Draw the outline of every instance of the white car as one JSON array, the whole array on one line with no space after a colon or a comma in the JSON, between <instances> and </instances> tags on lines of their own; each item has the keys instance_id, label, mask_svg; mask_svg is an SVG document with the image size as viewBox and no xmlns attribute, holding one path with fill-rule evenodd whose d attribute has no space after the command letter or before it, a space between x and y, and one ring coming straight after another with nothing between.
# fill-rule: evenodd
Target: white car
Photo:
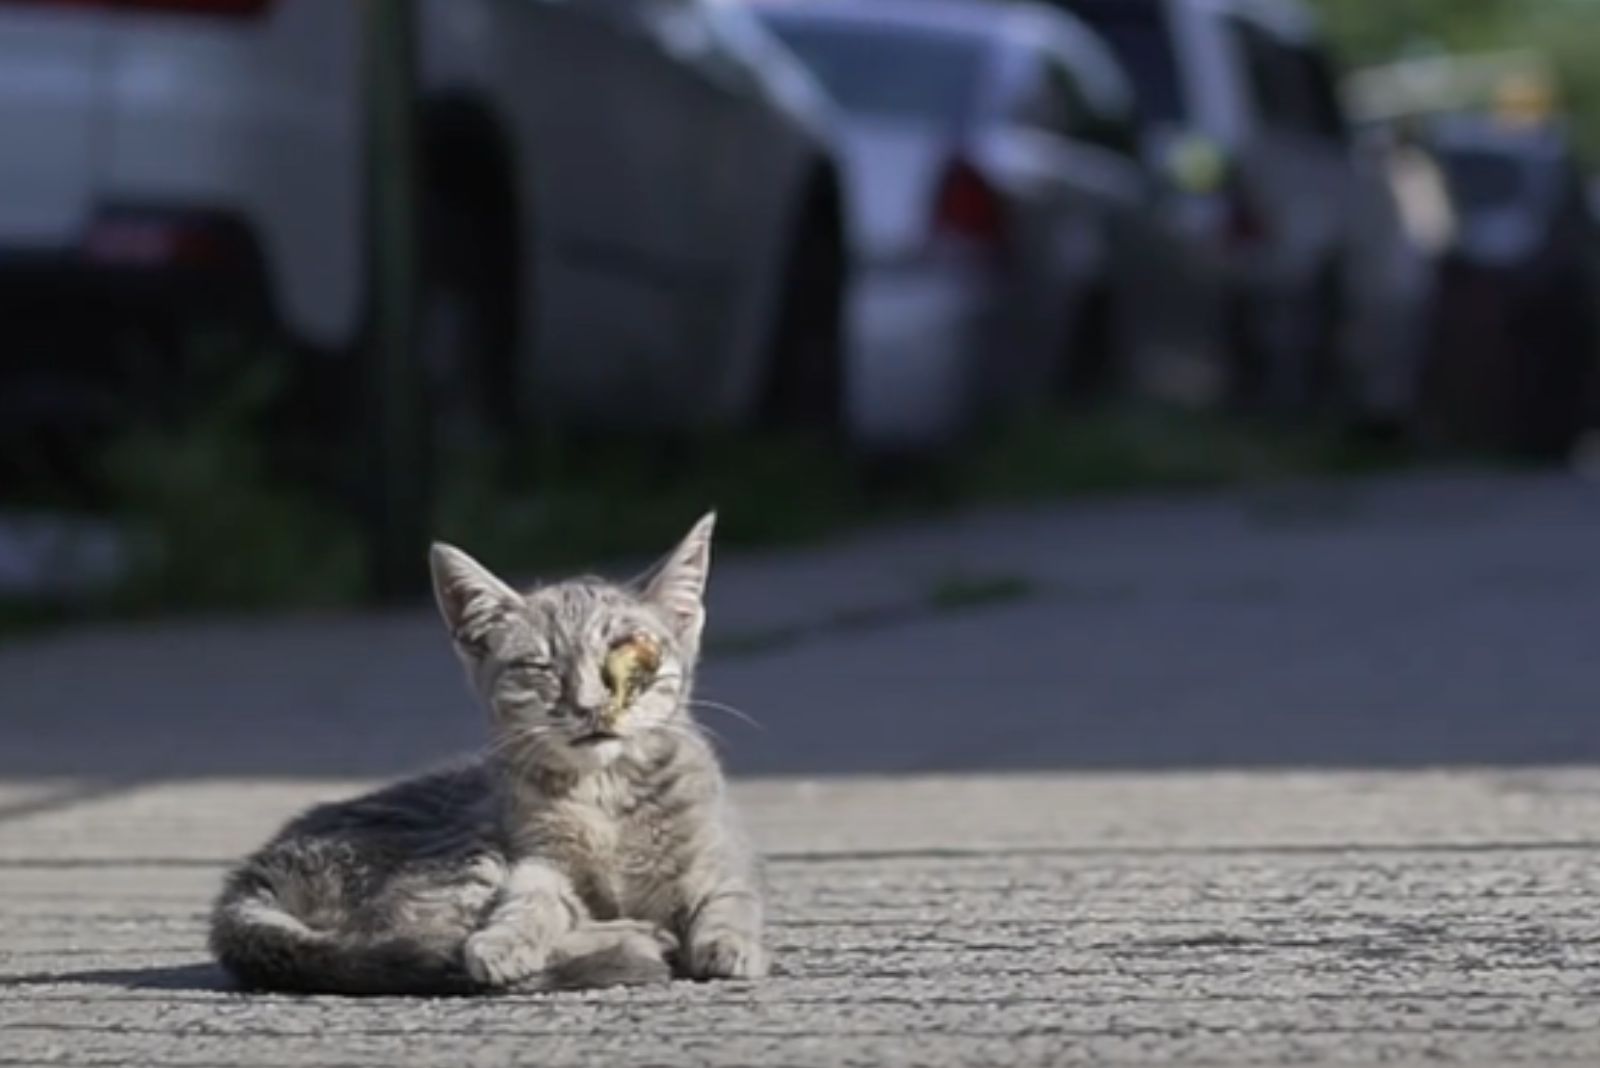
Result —
<instances>
[{"instance_id":1,"label":"white car","mask_svg":"<svg viewBox=\"0 0 1600 1068\"><path fill-rule=\"evenodd\" d=\"M1058 401L1089 402L1119 387L1172 399L1203 391L1220 376L1225 322L1221 286L1165 216L1164 190L1140 161L1133 92L1108 48L1077 19L1042 4L960 0L763 0L754 10L815 74L836 103L858 270L851 292L850 422L859 440L883 451L925 451L953 445L976 421Z\"/></svg>"},{"instance_id":2,"label":"white car","mask_svg":"<svg viewBox=\"0 0 1600 1068\"><path fill-rule=\"evenodd\" d=\"M421 135L426 206L423 340L430 367L442 368L433 399L455 396L485 417L686 427L785 416L801 422L831 420L840 406L836 309L845 271L839 186L829 142L827 103L798 65L742 9L708 0L417 0ZM64 305L63 330L98 317L101 297L122 312L158 314L239 294L294 343L316 353L348 353L360 344L366 318L363 4L342 0L11 0L0 8L0 299L16 314L45 318ZM28 393L27 382L65 369L11 349L7 396L62 397L72 390Z\"/></svg>"}]
</instances>

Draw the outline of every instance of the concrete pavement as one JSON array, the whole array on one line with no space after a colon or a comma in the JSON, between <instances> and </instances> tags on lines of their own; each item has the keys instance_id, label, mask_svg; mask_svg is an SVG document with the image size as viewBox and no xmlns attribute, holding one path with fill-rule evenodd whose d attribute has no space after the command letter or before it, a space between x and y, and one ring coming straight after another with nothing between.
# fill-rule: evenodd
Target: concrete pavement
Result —
<instances>
[{"instance_id":1,"label":"concrete pavement","mask_svg":"<svg viewBox=\"0 0 1600 1068\"><path fill-rule=\"evenodd\" d=\"M747 783L740 793L770 853L778 975L767 982L463 1002L281 998L228 994L201 952L204 908L224 862L309 798L340 794L348 784L204 780L132 790L0 823L0 1064L284 1065L977 1064L1600 1063L1600 874L1591 833L1600 823L1600 774L1476 773L1126 775Z\"/></svg>"},{"instance_id":2,"label":"concrete pavement","mask_svg":"<svg viewBox=\"0 0 1600 1068\"><path fill-rule=\"evenodd\" d=\"M300 1065L497 1064L1600 1063L1600 716L1600 489L1560 477L1434 476L987 515L873 533L816 551L721 561L713 586L714 656L703 692L752 714L759 728L707 709L744 781L737 787L772 865L778 976L766 983L480 1002L357 1002L246 997L225 992L202 954L203 914L221 868L299 806L475 743L478 723L427 610L375 618L216 623L58 635L0 648L0 1064Z\"/></svg>"},{"instance_id":3,"label":"concrete pavement","mask_svg":"<svg viewBox=\"0 0 1600 1068\"><path fill-rule=\"evenodd\" d=\"M716 648L700 693L748 712L761 726L708 709L735 769L750 774L1109 767L1352 766L1600 762L1600 669L1593 654L1600 627L1600 487L1574 479L1473 474L1426 476L982 515L882 531L813 551L719 560L713 577L709 635ZM387 775L478 743L481 728L430 606L392 615L188 623L79 632L0 646L0 776ZM963 604L987 585L1011 599Z\"/></svg>"}]
</instances>

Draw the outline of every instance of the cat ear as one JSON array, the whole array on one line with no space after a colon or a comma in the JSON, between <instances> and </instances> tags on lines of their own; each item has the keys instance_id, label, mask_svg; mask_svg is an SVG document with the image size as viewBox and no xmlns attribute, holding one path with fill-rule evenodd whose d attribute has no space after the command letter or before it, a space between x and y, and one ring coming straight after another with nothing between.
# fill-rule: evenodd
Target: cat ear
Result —
<instances>
[{"instance_id":1,"label":"cat ear","mask_svg":"<svg viewBox=\"0 0 1600 1068\"><path fill-rule=\"evenodd\" d=\"M714 510L701 518L682 541L662 563L648 583L643 598L661 608L673 623L680 637L691 644L697 643L704 623L703 597L708 576L711 543L716 517Z\"/></svg>"},{"instance_id":2,"label":"cat ear","mask_svg":"<svg viewBox=\"0 0 1600 1068\"><path fill-rule=\"evenodd\" d=\"M435 596L442 616L455 641L465 649L482 644L485 633L511 608L522 600L516 592L466 553L450 545L435 543L430 550L430 565Z\"/></svg>"}]
</instances>

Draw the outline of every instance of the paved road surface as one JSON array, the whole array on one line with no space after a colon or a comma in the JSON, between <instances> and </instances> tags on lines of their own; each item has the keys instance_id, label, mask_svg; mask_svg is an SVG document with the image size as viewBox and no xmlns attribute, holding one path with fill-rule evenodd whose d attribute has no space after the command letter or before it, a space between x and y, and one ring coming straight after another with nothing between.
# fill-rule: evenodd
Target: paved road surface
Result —
<instances>
[{"instance_id":1,"label":"paved road surface","mask_svg":"<svg viewBox=\"0 0 1600 1068\"><path fill-rule=\"evenodd\" d=\"M205 906L222 862L307 798L340 792L334 783L193 782L111 795L0 825L0 1064L287 1065L585 1064L1277 1064L1323 1062L1600 1063L1600 871L1591 834L1600 823L1600 774L1200 775L762 782L740 788L772 861L778 976L762 984L679 985L654 991L462 1002L307 1000L227 994L199 951Z\"/></svg>"},{"instance_id":2,"label":"paved road surface","mask_svg":"<svg viewBox=\"0 0 1600 1068\"><path fill-rule=\"evenodd\" d=\"M711 693L756 715L763 729L716 720L741 771L777 773L738 786L772 866L779 976L758 986L682 984L655 992L464 1002L250 999L224 991L200 950L205 907L221 866L299 806L473 740L475 721L426 614L67 635L0 649L0 1064L298 1065L714 1063L1600 1063L1600 770L1600 658L1600 490L1565 480L1437 477L1259 495L1079 508L884 532L824 552L731 562L722 570L712 619L723 651L707 674Z\"/></svg>"}]
</instances>

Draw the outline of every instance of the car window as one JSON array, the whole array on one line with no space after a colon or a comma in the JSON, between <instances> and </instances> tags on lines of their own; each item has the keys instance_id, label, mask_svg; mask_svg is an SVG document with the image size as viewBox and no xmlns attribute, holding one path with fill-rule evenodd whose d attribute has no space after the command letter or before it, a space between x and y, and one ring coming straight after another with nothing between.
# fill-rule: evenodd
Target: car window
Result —
<instances>
[{"instance_id":1,"label":"car window","mask_svg":"<svg viewBox=\"0 0 1600 1068\"><path fill-rule=\"evenodd\" d=\"M1295 117L1307 133L1332 141L1344 142L1347 138L1347 127L1332 73L1325 57L1319 52L1304 48L1285 49L1285 54L1293 70L1293 75L1299 84L1295 102L1302 112Z\"/></svg>"},{"instance_id":2,"label":"car window","mask_svg":"<svg viewBox=\"0 0 1600 1068\"><path fill-rule=\"evenodd\" d=\"M1060 35L1059 52L1050 54L1048 62L1064 64L1067 76L1075 80L1081 91L1084 111L1076 137L1123 154L1137 155L1139 143L1138 131L1139 119L1135 94L1115 56L1103 42L1086 28L1075 26Z\"/></svg>"},{"instance_id":3,"label":"car window","mask_svg":"<svg viewBox=\"0 0 1600 1068\"><path fill-rule=\"evenodd\" d=\"M1452 197L1458 206L1469 213L1514 206L1526 197L1529 185L1526 169L1514 158L1505 153L1486 150L1458 149L1440 153Z\"/></svg>"},{"instance_id":4,"label":"car window","mask_svg":"<svg viewBox=\"0 0 1600 1068\"><path fill-rule=\"evenodd\" d=\"M1257 114L1269 126L1322 140L1343 143L1347 138L1347 129L1330 68L1321 53L1311 49L1286 45L1247 20L1234 19L1232 29L1245 65L1247 78Z\"/></svg>"},{"instance_id":5,"label":"car window","mask_svg":"<svg viewBox=\"0 0 1600 1068\"><path fill-rule=\"evenodd\" d=\"M770 28L813 73L835 102L848 112L885 117L940 119L960 117L971 107L981 77L985 48L981 38L932 28L877 24L850 20L828 20L776 13L763 15Z\"/></svg>"},{"instance_id":6,"label":"car window","mask_svg":"<svg viewBox=\"0 0 1600 1068\"><path fill-rule=\"evenodd\" d=\"M1247 83L1256 113L1266 125L1280 129L1291 129L1296 125L1298 85L1281 50L1274 41L1253 24L1241 19L1232 19L1230 28L1244 64Z\"/></svg>"},{"instance_id":7,"label":"car window","mask_svg":"<svg viewBox=\"0 0 1600 1068\"><path fill-rule=\"evenodd\" d=\"M1182 123L1188 114L1179 62L1175 51L1164 5L1130 0L1060 0L1062 5L1099 33L1113 51L1126 72L1138 97L1139 113L1142 120L1166 123Z\"/></svg>"},{"instance_id":8,"label":"car window","mask_svg":"<svg viewBox=\"0 0 1600 1068\"><path fill-rule=\"evenodd\" d=\"M1025 76L1021 81L1008 109L1008 117L1017 124L1052 133L1065 138L1077 137L1086 124L1089 107L1082 88L1074 74L1062 65L1040 55L1029 55Z\"/></svg>"},{"instance_id":9,"label":"car window","mask_svg":"<svg viewBox=\"0 0 1600 1068\"><path fill-rule=\"evenodd\" d=\"M1139 152L1138 112L1130 107L1105 106L1095 105L1086 113L1084 125L1078 134L1082 139L1123 155L1137 156Z\"/></svg>"}]
</instances>

